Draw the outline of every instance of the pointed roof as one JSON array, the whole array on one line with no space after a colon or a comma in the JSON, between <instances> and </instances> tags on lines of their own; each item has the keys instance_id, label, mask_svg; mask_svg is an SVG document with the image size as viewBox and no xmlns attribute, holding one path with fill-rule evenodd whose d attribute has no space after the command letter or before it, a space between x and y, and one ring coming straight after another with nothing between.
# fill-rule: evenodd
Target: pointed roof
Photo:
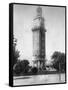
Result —
<instances>
[{"instance_id":1,"label":"pointed roof","mask_svg":"<svg viewBox=\"0 0 68 90\"><path fill-rule=\"evenodd\" d=\"M42 8L39 6L37 9L37 17L42 17Z\"/></svg>"}]
</instances>

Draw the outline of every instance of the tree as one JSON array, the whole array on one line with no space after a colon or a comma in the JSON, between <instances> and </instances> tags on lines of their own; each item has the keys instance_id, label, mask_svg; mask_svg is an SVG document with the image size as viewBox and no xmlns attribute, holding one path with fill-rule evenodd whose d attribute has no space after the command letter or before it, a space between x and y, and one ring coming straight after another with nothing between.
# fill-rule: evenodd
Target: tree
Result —
<instances>
[{"instance_id":1,"label":"tree","mask_svg":"<svg viewBox=\"0 0 68 90\"><path fill-rule=\"evenodd\" d=\"M29 61L27 60L23 60L20 62L21 68L23 73L27 73L29 69Z\"/></svg>"},{"instance_id":2,"label":"tree","mask_svg":"<svg viewBox=\"0 0 68 90\"><path fill-rule=\"evenodd\" d=\"M17 61L17 62L14 66L14 71L17 75L22 74L28 73L29 69L29 61L27 60L23 60L21 61Z\"/></svg>"},{"instance_id":3,"label":"tree","mask_svg":"<svg viewBox=\"0 0 68 90\"><path fill-rule=\"evenodd\" d=\"M16 65L15 63L13 69L15 74L19 75L22 71L20 63L20 61L17 61Z\"/></svg>"},{"instance_id":4,"label":"tree","mask_svg":"<svg viewBox=\"0 0 68 90\"><path fill-rule=\"evenodd\" d=\"M16 64L20 55L19 56L19 52L16 48L17 43L17 39L14 39L13 37L13 63L12 61L14 67L14 64Z\"/></svg>"},{"instance_id":5,"label":"tree","mask_svg":"<svg viewBox=\"0 0 68 90\"><path fill-rule=\"evenodd\" d=\"M33 74L36 74L38 72L38 68L37 67L33 67L31 70Z\"/></svg>"},{"instance_id":6,"label":"tree","mask_svg":"<svg viewBox=\"0 0 68 90\"><path fill-rule=\"evenodd\" d=\"M55 51L51 57L53 59L52 63L54 68L58 71L66 71L66 57L64 53L59 52Z\"/></svg>"}]
</instances>

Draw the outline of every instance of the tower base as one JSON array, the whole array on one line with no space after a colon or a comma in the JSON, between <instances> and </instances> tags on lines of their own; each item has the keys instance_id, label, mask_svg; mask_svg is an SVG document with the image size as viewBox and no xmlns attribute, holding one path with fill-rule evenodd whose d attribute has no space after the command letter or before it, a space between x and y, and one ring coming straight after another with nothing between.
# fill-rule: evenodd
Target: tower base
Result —
<instances>
[{"instance_id":1,"label":"tower base","mask_svg":"<svg viewBox=\"0 0 68 90\"><path fill-rule=\"evenodd\" d=\"M38 71L43 71L43 70L45 67L45 60L41 61L43 60L34 60L33 63L35 65L32 65L38 68Z\"/></svg>"}]
</instances>

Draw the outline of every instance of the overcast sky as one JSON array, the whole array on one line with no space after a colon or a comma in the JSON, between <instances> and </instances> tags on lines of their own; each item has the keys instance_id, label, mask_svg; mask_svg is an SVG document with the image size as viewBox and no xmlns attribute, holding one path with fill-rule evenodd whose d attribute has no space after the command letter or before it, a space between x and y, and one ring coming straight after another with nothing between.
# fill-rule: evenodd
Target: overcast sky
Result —
<instances>
[{"instance_id":1,"label":"overcast sky","mask_svg":"<svg viewBox=\"0 0 68 90\"><path fill-rule=\"evenodd\" d=\"M32 32L33 22L34 17L35 19L36 14L36 10L38 6L24 5L14 5L14 14L13 19L14 17L14 21L13 23L14 27L13 32L14 30L14 36L17 40L17 48L20 52L20 59L27 59L32 60L33 56L33 43L32 39L33 40ZM46 34L45 43L46 41L46 57L49 61L50 60L50 56L52 55L54 51L58 51L65 52L65 8L61 7L55 7L41 6L42 8L43 16L45 19L45 27L47 31Z\"/></svg>"}]
</instances>

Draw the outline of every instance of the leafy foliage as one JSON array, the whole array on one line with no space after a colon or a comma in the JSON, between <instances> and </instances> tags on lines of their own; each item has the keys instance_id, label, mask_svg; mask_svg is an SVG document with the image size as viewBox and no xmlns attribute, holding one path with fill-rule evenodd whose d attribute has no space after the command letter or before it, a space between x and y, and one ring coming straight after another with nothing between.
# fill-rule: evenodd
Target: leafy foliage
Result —
<instances>
[{"instance_id":1,"label":"leafy foliage","mask_svg":"<svg viewBox=\"0 0 68 90\"><path fill-rule=\"evenodd\" d=\"M16 50L17 41L18 40L13 38L13 67L15 63L16 64L20 55L19 56L19 52L20 51Z\"/></svg>"},{"instance_id":2,"label":"leafy foliage","mask_svg":"<svg viewBox=\"0 0 68 90\"><path fill-rule=\"evenodd\" d=\"M32 71L32 73L36 74L38 71L37 67L33 67L31 71Z\"/></svg>"},{"instance_id":3,"label":"leafy foliage","mask_svg":"<svg viewBox=\"0 0 68 90\"><path fill-rule=\"evenodd\" d=\"M14 63L13 71L14 69L14 74L15 72L18 76L22 71L21 66L20 64L20 61L18 61L15 65Z\"/></svg>"},{"instance_id":4,"label":"leafy foliage","mask_svg":"<svg viewBox=\"0 0 68 90\"><path fill-rule=\"evenodd\" d=\"M14 70L17 75L22 73L23 74L28 72L29 70L29 61L27 60L21 60L23 61L19 61L15 64L14 69Z\"/></svg>"},{"instance_id":5,"label":"leafy foliage","mask_svg":"<svg viewBox=\"0 0 68 90\"><path fill-rule=\"evenodd\" d=\"M66 57L64 53L59 52L55 51L57 52L54 52L51 58L53 59L53 63L52 61L53 64L53 67L59 71L66 71Z\"/></svg>"},{"instance_id":6,"label":"leafy foliage","mask_svg":"<svg viewBox=\"0 0 68 90\"><path fill-rule=\"evenodd\" d=\"M21 68L23 73L27 73L29 68L29 61L27 60L23 60L20 62Z\"/></svg>"}]
</instances>

